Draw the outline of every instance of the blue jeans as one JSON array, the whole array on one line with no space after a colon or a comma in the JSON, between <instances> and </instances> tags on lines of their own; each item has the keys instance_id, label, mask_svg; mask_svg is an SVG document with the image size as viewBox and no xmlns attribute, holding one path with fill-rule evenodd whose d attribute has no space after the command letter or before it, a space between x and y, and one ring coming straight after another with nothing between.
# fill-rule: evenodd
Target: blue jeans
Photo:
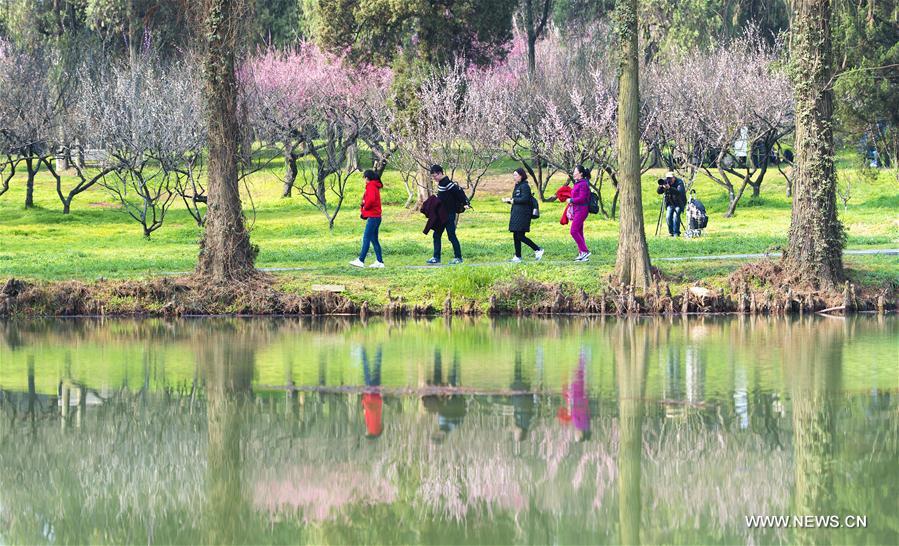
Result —
<instances>
[{"instance_id":1,"label":"blue jeans","mask_svg":"<svg viewBox=\"0 0 899 546\"><path fill-rule=\"evenodd\" d=\"M680 235L680 216L682 213L681 207L668 206L666 209L666 219L670 236L671 235Z\"/></svg>"},{"instance_id":2,"label":"blue jeans","mask_svg":"<svg viewBox=\"0 0 899 546\"><path fill-rule=\"evenodd\" d=\"M448 214L446 225L437 229L433 230L433 243L434 251L433 256L439 261L441 257L442 243L442 235L445 230L449 240L453 247L455 258L461 259L462 256L460 244L456 235L456 226L457 214L453 212Z\"/></svg>"},{"instance_id":3,"label":"blue jeans","mask_svg":"<svg viewBox=\"0 0 899 546\"><path fill-rule=\"evenodd\" d=\"M376 257L378 262L383 262L381 247L378 239L379 229L381 222L381 217L376 218L367 218L363 236L361 254L360 252L359 260L364 262L368 253L369 245L373 245Z\"/></svg>"}]
</instances>

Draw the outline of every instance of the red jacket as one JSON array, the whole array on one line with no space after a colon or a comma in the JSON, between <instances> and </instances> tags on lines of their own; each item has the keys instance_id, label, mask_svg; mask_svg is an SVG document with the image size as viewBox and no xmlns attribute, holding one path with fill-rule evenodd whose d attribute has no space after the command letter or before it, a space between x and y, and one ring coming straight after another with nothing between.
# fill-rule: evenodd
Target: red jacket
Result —
<instances>
[{"instance_id":1,"label":"red jacket","mask_svg":"<svg viewBox=\"0 0 899 546\"><path fill-rule=\"evenodd\" d=\"M371 180L366 184L361 207L361 218L380 218L382 215L382 211L380 194L380 190L383 186L380 180Z\"/></svg>"},{"instance_id":2,"label":"red jacket","mask_svg":"<svg viewBox=\"0 0 899 546\"><path fill-rule=\"evenodd\" d=\"M564 202L571 198L572 191L571 187L566 185L559 188L556 193L556 197L560 202ZM566 205L564 209L560 220L560 224L564 225L569 224L568 211L570 204L566 203Z\"/></svg>"}]
</instances>

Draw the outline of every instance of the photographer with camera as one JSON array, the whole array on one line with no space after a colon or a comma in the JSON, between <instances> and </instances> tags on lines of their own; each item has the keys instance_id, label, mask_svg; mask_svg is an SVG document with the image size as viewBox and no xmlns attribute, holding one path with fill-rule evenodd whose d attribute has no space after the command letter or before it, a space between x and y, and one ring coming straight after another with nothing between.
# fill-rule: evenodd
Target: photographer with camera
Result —
<instances>
[{"instance_id":1,"label":"photographer with camera","mask_svg":"<svg viewBox=\"0 0 899 546\"><path fill-rule=\"evenodd\" d=\"M686 205L686 189L683 180L677 178L673 172L670 171L665 174L665 179L658 179L658 184L657 193L664 196L665 215L670 235L674 237L680 237L680 226L681 222L680 217L684 212Z\"/></svg>"}]
</instances>

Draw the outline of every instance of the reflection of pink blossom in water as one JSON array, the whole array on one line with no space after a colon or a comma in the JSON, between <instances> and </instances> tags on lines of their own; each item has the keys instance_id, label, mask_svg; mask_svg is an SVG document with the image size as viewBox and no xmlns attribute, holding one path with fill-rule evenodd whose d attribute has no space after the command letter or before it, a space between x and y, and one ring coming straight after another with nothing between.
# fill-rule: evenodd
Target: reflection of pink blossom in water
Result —
<instances>
[{"instance_id":1,"label":"reflection of pink blossom in water","mask_svg":"<svg viewBox=\"0 0 899 546\"><path fill-rule=\"evenodd\" d=\"M367 504L390 503L395 501L397 492L394 486L382 478L369 476L348 465L335 465L328 471L322 472L322 468L296 467L280 473L278 477L257 481L253 489L253 504L259 510L268 512L274 516L295 511L302 513L302 518L306 522L332 520L337 518L339 509L348 505L363 503Z\"/></svg>"},{"instance_id":2,"label":"reflection of pink blossom in water","mask_svg":"<svg viewBox=\"0 0 899 546\"><path fill-rule=\"evenodd\" d=\"M521 476L517 475L518 465L507 457L495 456L481 464L469 466L466 470L466 479L469 504L473 504L477 502L485 502L491 510L496 508L518 512L527 505L526 495L521 490Z\"/></svg>"}]
</instances>

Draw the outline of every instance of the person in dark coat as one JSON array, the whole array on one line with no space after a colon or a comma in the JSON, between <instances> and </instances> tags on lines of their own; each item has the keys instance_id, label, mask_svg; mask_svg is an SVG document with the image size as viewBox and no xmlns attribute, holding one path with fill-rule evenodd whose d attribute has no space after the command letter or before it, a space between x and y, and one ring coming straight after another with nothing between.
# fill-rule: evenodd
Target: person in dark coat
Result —
<instances>
[{"instance_id":1,"label":"person in dark coat","mask_svg":"<svg viewBox=\"0 0 899 546\"><path fill-rule=\"evenodd\" d=\"M535 251L535 259L539 261L543 257L544 250L525 235L529 232L534 206L534 201L532 192L528 182L527 175L523 168L518 168L512 173L515 184L511 198L506 198L502 200L512 205L508 230L513 233L513 237L515 249L515 254L510 262L521 263L521 246L523 242Z\"/></svg>"},{"instance_id":2,"label":"person in dark coat","mask_svg":"<svg viewBox=\"0 0 899 546\"><path fill-rule=\"evenodd\" d=\"M665 178L658 181L657 193L664 194L664 203L666 210L666 220L668 227L670 236L675 237L680 237L681 214L684 212L686 205L686 189L683 180L676 177L674 172L670 171L666 173Z\"/></svg>"},{"instance_id":3,"label":"person in dark coat","mask_svg":"<svg viewBox=\"0 0 899 546\"><path fill-rule=\"evenodd\" d=\"M436 228L433 234L433 257L426 262L430 264L439 264L441 259L442 236L445 231L454 251L454 257L450 264L459 264L463 262L460 243L456 235L456 230L458 214L468 208L468 200L463 189L444 174L443 168L439 165L433 165L430 170L431 176L437 183L437 196L447 216L445 224Z\"/></svg>"}]
</instances>

